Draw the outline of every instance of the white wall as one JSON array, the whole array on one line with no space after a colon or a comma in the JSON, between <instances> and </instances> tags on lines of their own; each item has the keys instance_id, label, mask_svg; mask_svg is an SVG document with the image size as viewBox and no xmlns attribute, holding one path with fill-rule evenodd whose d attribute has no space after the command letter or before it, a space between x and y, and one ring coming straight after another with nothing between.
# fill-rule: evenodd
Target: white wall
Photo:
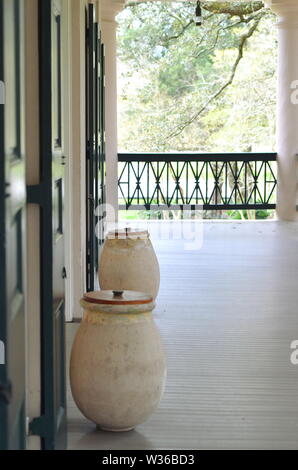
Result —
<instances>
[{"instance_id":1,"label":"white wall","mask_svg":"<svg viewBox=\"0 0 298 470\"><path fill-rule=\"evenodd\" d=\"M70 156L72 161L72 165L69 182L69 196L71 200L72 214L69 224L71 228L71 249L69 253L70 267L70 271L72 279L70 294L72 298L71 310L67 313L67 319L78 318L82 315L79 301L85 289L86 269L86 182L86 167L85 163L86 157L86 133L85 120L86 114L85 85L85 8L89 1L81 0L71 0L71 22L72 33L71 56L72 94L72 151Z\"/></svg>"}]
</instances>

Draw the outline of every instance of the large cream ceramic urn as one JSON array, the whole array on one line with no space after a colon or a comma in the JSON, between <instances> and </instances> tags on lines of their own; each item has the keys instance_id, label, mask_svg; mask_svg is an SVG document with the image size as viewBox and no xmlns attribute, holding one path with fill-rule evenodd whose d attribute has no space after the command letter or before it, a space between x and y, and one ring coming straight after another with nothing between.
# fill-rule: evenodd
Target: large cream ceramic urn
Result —
<instances>
[{"instance_id":1,"label":"large cream ceramic urn","mask_svg":"<svg viewBox=\"0 0 298 470\"><path fill-rule=\"evenodd\" d=\"M125 229L121 231L111 231L107 236L101 254L99 262L99 285L102 290L108 290L112 289L123 290L130 290L150 293L154 300L158 293L160 282L160 275L159 264L153 247L150 239L148 231Z\"/></svg>"},{"instance_id":2,"label":"large cream ceramic urn","mask_svg":"<svg viewBox=\"0 0 298 470\"><path fill-rule=\"evenodd\" d=\"M101 291L86 294L80 303L84 309L84 315L73 344L70 366L70 379L72 394L77 405L85 417L97 424L99 428L109 431L127 431L146 421L159 405L164 390L166 377L166 358L160 335L153 319L152 312L155 305L150 295L129 291Z\"/></svg>"}]
</instances>

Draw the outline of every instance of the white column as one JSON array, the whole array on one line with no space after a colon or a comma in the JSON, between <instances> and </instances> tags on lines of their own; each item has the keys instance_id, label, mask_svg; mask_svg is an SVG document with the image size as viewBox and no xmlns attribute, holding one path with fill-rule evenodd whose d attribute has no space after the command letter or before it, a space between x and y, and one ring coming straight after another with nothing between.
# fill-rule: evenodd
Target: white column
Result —
<instances>
[{"instance_id":1,"label":"white column","mask_svg":"<svg viewBox=\"0 0 298 470\"><path fill-rule=\"evenodd\" d=\"M101 25L102 37L105 48L105 118L106 150L106 184L108 211L107 216L108 222L113 222L116 213L116 220L118 216L118 159L117 122L117 26L115 19L116 15L123 9L125 0L103 0L101 4ZM109 210L110 205L114 210Z\"/></svg>"},{"instance_id":2,"label":"white column","mask_svg":"<svg viewBox=\"0 0 298 470\"><path fill-rule=\"evenodd\" d=\"M277 211L278 217L282 220L297 220L298 216L296 209L297 199L298 155L298 54L297 50L298 38L298 4L297 0L268 0L267 3L274 12L278 14L279 44L278 83L277 133L278 171L278 192Z\"/></svg>"}]
</instances>

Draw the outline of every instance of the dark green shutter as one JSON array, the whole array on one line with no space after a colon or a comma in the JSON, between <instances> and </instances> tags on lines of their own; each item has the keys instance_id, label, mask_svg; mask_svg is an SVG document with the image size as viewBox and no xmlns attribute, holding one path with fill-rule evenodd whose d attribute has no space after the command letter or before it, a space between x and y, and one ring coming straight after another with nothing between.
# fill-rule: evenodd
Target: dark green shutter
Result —
<instances>
[{"instance_id":1,"label":"dark green shutter","mask_svg":"<svg viewBox=\"0 0 298 470\"><path fill-rule=\"evenodd\" d=\"M105 143L104 120L104 49L101 43L99 26L95 19L95 10L93 4L89 4L86 14L86 120L87 118L86 127L87 133L86 137L87 145L86 172L86 180L87 244L86 248L87 254L87 290L92 292L98 285L97 276L99 253L104 238L105 200Z\"/></svg>"},{"instance_id":2,"label":"dark green shutter","mask_svg":"<svg viewBox=\"0 0 298 470\"><path fill-rule=\"evenodd\" d=\"M41 210L41 335L42 357L42 416L33 420L30 427L31 433L41 436L43 449L49 450L66 448L66 392L65 369L65 282L66 272L64 266L64 173L66 157L63 152L62 79L62 35L61 0L39 0L39 53L40 71L39 75L40 89L40 134L41 184L36 187L29 187L30 203L39 203Z\"/></svg>"},{"instance_id":3,"label":"dark green shutter","mask_svg":"<svg viewBox=\"0 0 298 470\"><path fill-rule=\"evenodd\" d=\"M24 73L23 34L24 23L23 0L1 0L0 5L0 80L5 83L5 104L0 104L0 342L1 346L0 365L0 449L11 449L16 450L25 448L25 349L24 250L25 206L26 202L25 183L25 173L23 101Z\"/></svg>"}]
</instances>

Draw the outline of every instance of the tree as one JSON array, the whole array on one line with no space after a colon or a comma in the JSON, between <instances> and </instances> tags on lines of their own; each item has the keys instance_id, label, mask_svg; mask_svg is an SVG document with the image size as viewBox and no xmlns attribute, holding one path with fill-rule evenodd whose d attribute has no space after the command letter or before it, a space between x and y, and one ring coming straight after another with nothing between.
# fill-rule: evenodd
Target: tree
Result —
<instances>
[{"instance_id":1,"label":"tree","mask_svg":"<svg viewBox=\"0 0 298 470\"><path fill-rule=\"evenodd\" d=\"M142 2L130 6L118 17L119 25L120 117L120 147L130 151L211 150L244 150L251 147L271 150L274 146L274 125L272 121L275 103L275 87L276 35L274 27L274 15L260 2L203 2L203 25L197 28L193 22L194 2Z\"/></svg>"},{"instance_id":2,"label":"tree","mask_svg":"<svg viewBox=\"0 0 298 470\"><path fill-rule=\"evenodd\" d=\"M203 2L203 24L198 28L194 22L194 2L143 2L129 5L118 18L120 105L120 149L127 151L203 151L209 152L266 151L275 151L276 64L277 42L274 14L259 1L241 2ZM251 213L242 213L241 217L252 217Z\"/></svg>"}]
</instances>

